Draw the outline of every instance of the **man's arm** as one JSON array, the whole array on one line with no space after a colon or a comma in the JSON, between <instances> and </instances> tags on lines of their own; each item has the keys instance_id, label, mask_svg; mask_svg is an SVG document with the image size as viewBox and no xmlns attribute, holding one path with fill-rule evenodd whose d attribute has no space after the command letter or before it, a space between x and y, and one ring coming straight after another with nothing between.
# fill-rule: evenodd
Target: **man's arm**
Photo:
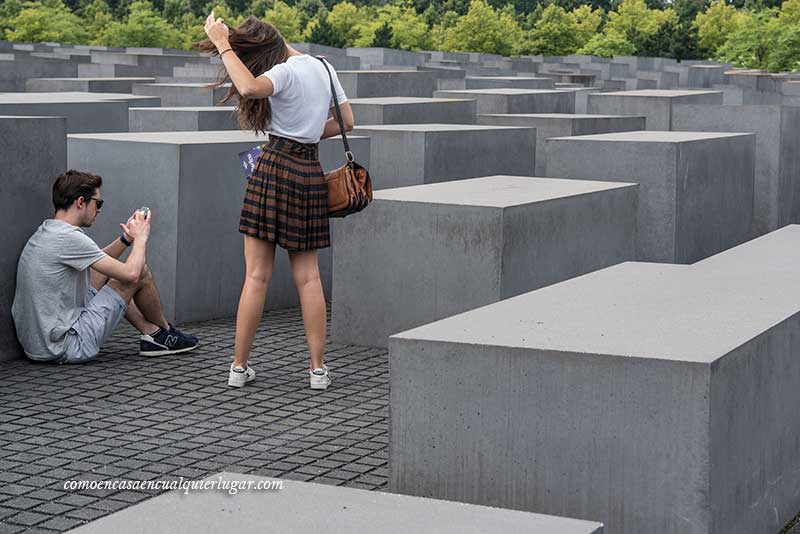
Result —
<instances>
[{"instance_id":1,"label":"man's arm","mask_svg":"<svg viewBox=\"0 0 800 534\"><path fill-rule=\"evenodd\" d=\"M136 239L133 244L131 253L126 262L121 262L110 254L92 264L91 267L100 273L110 278L129 283L137 283L141 275L146 262L145 253L145 245L146 239L142 240ZM117 240L117 246L125 248L123 244ZM103 250L110 248L115 246L114 242Z\"/></svg>"},{"instance_id":2,"label":"man's arm","mask_svg":"<svg viewBox=\"0 0 800 534\"><path fill-rule=\"evenodd\" d=\"M110 257L117 259L123 254L128 247L124 244L122 242L120 238L117 238L104 248L102 249L105 254Z\"/></svg>"},{"instance_id":3,"label":"man's arm","mask_svg":"<svg viewBox=\"0 0 800 534\"><path fill-rule=\"evenodd\" d=\"M129 283L137 283L144 268L146 260L145 255L146 245L149 235L152 212L148 212L146 216L137 210L127 224L121 225L125 234L133 239L132 252L124 263L109 254L95 262L90 266L98 272L110 278ZM119 240L114 243L105 248L125 247Z\"/></svg>"}]
</instances>

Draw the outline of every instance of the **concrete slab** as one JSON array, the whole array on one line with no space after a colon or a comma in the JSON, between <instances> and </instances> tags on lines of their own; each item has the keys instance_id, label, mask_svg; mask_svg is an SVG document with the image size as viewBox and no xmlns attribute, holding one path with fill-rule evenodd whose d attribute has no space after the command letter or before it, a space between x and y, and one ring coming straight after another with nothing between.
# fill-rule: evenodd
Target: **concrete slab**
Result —
<instances>
[{"instance_id":1,"label":"concrete slab","mask_svg":"<svg viewBox=\"0 0 800 534\"><path fill-rule=\"evenodd\" d=\"M778 106L674 105L673 110L673 129L678 130L695 130L729 132L751 132L756 134L756 154L753 235L761 235L791 223L800 222L800 145L800 108Z\"/></svg>"},{"instance_id":2,"label":"concrete slab","mask_svg":"<svg viewBox=\"0 0 800 534\"><path fill-rule=\"evenodd\" d=\"M416 98L412 97L386 97L382 98L356 98L348 100L353 111L356 125L408 124L432 123L455 124L474 124L476 115L476 101L468 99Z\"/></svg>"},{"instance_id":3,"label":"concrete slab","mask_svg":"<svg viewBox=\"0 0 800 534\"><path fill-rule=\"evenodd\" d=\"M494 77L465 77L465 89L506 88L529 89L555 89L555 84L552 78L542 77L500 76Z\"/></svg>"},{"instance_id":4,"label":"concrete slab","mask_svg":"<svg viewBox=\"0 0 800 534\"><path fill-rule=\"evenodd\" d=\"M67 162L66 119L59 117L18 117L0 116L0 174L0 224L3 228L2 252L0 256L0 361L15 359L23 355L22 350L18 343L11 315L11 310L16 284L16 273L19 256L28 239L44 219L53 217L52 185L56 177L65 171Z\"/></svg>"},{"instance_id":5,"label":"concrete slab","mask_svg":"<svg viewBox=\"0 0 800 534\"><path fill-rule=\"evenodd\" d=\"M437 86L437 75L430 71L384 70L372 70L358 71L338 70L337 74L341 84L348 98L365 98L398 96L431 98Z\"/></svg>"},{"instance_id":6,"label":"concrete slab","mask_svg":"<svg viewBox=\"0 0 800 534\"><path fill-rule=\"evenodd\" d=\"M677 104L722 104L722 93L717 91L691 90L637 90L635 91L623 91L593 94L588 97L588 113L595 114L631 115L647 117L647 130L672 130L672 105Z\"/></svg>"},{"instance_id":7,"label":"concrete slab","mask_svg":"<svg viewBox=\"0 0 800 534\"><path fill-rule=\"evenodd\" d=\"M132 105L159 106L159 100L155 98L132 97L128 95L100 93L65 92L64 93L0 93L0 114L30 116L61 116L67 119L67 133L102 132L128 132L128 108Z\"/></svg>"},{"instance_id":8,"label":"concrete slab","mask_svg":"<svg viewBox=\"0 0 800 534\"><path fill-rule=\"evenodd\" d=\"M37 78L26 80L26 91L31 92L57 92L61 91L80 92L117 93L122 93L131 94L133 84L145 84L154 82L154 78L138 77L132 77L126 78L123 77L119 78Z\"/></svg>"},{"instance_id":9,"label":"concrete slab","mask_svg":"<svg viewBox=\"0 0 800 534\"><path fill-rule=\"evenodd\" d=\"M629 184L507 176L493 176L377 191L372 205L359 216L334 222L333 298L331 336L336 343L385 347L391 334L633 258L635 245L637 187Z\"/></svg>"},{"instance_id":10,"label":"concrete slab","mask_svg":"<svg viewBox=\"0 0 800 534\"><path fill-rule=\"evenodd\" d=\"M166 83L162 84L133 84L132 93L136 95L156 96L160 98L162 106L172 107L185 106L195 107L200 106L213 106L218 104L229 91L230 83L218 88L209 87L203 83Z\"/></svg>"},{"instance_id":11,"label":"concrete slab","mask_svg":"<svg viewBox=\"0 0 800 534\"><path fill-rule=\"evenodd\" d=\"M211 131L206 132L150 132L71 135L68 139L68 163L70 167L89 169L103 177L105 204L101 218L109 223L98 222L91 232L98 242L109 242L119 233L117 222L124 221L137 206L146 205L153 209L154 221L149 247L148 261L156 277L166 314L179 323L235 315L244 274L242 239L236 230L246 183L238 161L238 153L266 140L247 131ZM296 305L298 301L286 254L282 251L277 254L267 307L276 308ZM343 159L341 139L333 138L320 142L320 157L324 169L341 166ZM354 136L351 145L359 160L369 167L369 140ZM320 252L320 270L325 290L330 293L330 253L327 249Z\"/></svg>"},{"instance_id":12,"label":"concrete slab","mask_svg":"<svg viewBox=\"0 0 800 534\"><path fill-rule=\"evenodd\" d=\"M224 531L254 532L262 530L266 524L278 532L289 533L326 534L330 532L368 532L376 534L402 534L410 530L448 534L483 534L489 532L510 532L530 534L602 534L603 528L600 523L480 506L320 484L274 479L252 475L222 472L203 480L221 484L250 484L254 487L280 482L283 489L267 491L242 491L233 496L224 491L201 491L185 494L180 490L169 492L88 524L69 531L73 534L86 534L112 531L121 534L160 532L208 534Z\"/></svg>"},{"instance_id":13,"label":"concrete slab","mask_svg":"<svg viewBox=\"0 0 800 534\"><path fill-rule=\"evenodd\" d=\"M575 94L556 90L514 89L476 89L469 90L435 91L434 96L438 98L473 98L477 100L477 114L510 113L574 113Z\"/></svg>"},{"instance_id":14,"label":"concrete slab","mask_svg":"<svg viewBox=\"0 0 800 534\"><path fill-rule=\"evenodd\" d=\"M767 262L753 254L748 271L727 260L729 269L625 263L392 336L390 340L390 489L403 493L593 519L604 522L608 533L652 532L712 534L778 532L800 507L800 480L784 474L800 470L800 390L794 386L800 378L800 306L800 283L796 274L800 233L794 230L792 242L771 254L785 256L780 262Z\"/></svg>"},{"instance_id":15,"label":"concrete slab","mask_svg":"<svg viewBox=\"0 0 800 534\"><path fill-rule=\"evenodd\" d=\"M402 124L390 125L357 126L352 133L371 137L371 166L370 171L375 189L384 189L497 174L533 175L535 167L536 131L529 128L493 126L446 124Z\"/></svg>"},{"instance_id":16,"label":"concrete slab","mask_svg":"<svg viewBox=\"0 0 800 534\"><path fill-rule=\"evenodd\" d=\"M633 182L640 184L640 194L637 245L638 260L672 263L691 263L751 239L755 164L755 138L754 134L685 132L641 131L557 138L546 140L547 175L562 178Z\"/></svg>"},{"instance_id":17,"label":"concrete slab","mask_svg":"<svg viewBox=\"0 0 800 534\"><path fill-rule=\"evenodd\" d=\"M550 138L628 131L645 130L645 117L635 117L600 115L574 114L489 114L478 116L477 120L478 124L491 125L520 126L536 128L536 175L541 176L546 175L546 159L545 140Z\"/></svg>"},{"instance_id":18,"label":"concrete slab","mask_svg":"<svg viewBox=\"0 0 800 534\"><path fill-rule=\"evenodd\" d=\"M129 108L129 128L131 132L178 131L200 131L239 130L240 128L234 106L217 106L213 107L173 107Z\"/></svg>"}]
</instances>

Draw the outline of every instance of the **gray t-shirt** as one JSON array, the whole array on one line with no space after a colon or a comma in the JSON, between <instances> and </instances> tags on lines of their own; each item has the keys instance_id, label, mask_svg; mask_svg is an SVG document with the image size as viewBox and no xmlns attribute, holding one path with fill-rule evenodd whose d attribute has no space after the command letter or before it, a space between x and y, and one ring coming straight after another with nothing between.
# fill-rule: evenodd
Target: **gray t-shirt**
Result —
<instances>
[{"instance_id":1,"label":"gray t-shirt","mask_svg":"<svg viewBox=\"0 0 800 534\"><path fill-rule=\"evenodd\" d=\"M12 310L17 336L30 359L47 361L56 359L65 353L65 336L88 302L88 292L90 277L89 267L106 255L82 229L60 220L48 219L43 222L27 242L21 254L18 265L15 295Z\"/></svg>"}]
</instances>

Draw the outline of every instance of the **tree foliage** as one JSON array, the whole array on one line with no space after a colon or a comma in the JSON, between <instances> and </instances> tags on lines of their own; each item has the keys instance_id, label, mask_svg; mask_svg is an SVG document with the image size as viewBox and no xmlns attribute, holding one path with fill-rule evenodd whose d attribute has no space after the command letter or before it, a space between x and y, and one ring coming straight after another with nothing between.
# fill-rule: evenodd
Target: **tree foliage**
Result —
<instances>
[{"instance_id":1,"label":"tree foliage","mask_svg":"<svg viewBox=\"0 0 800 534\"><path fill-rule=\"evenodd\" d=\"M10 41L31 42L44 42L81 43L86 42L89 36L82 20L76 15L60 0L46 0L42 2L29 2L22 5L15 15L8 23L8 27L4 30L5 38ZM13 10L15 6L11 5L9 11Z\"/></svg>"},{"instance_id":2,"label":"tree foliage","mask_svg":"<svg viewBox=\"0 0 800 534\"><path fill-rule=\"evenodd\" d=\"M508 55L516 53L522 45L522 30L514 17L506 10L497 11L484 0L471 0L469 10L465 15L459 18L455 25L446 30L442 47L445 51L463 51L493 53Z\"/></svg>"}]
</instances>

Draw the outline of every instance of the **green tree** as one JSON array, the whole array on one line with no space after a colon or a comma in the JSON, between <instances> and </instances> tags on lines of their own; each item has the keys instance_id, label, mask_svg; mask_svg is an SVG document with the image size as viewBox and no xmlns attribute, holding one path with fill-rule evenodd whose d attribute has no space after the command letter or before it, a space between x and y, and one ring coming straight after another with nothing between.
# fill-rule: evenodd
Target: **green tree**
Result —
<instances>
[{"instance_id":1,"label":"green tree","mask_svg":"<svg viewBox=\"0 0 800 534\"><path fill-rule=\"evenodd\" d=\"M605 27L605 31L612 31L624 36L638 48L637 41L654 36L666 24L679 22L674 9L649 9L644 0L622 0L618 7L608 14L609 19Z\"/></svg>"},{"instance_id":2,"label":"green tree","mask_svg":"<svg viewBox=\"0 0 800 534\"><path fill-rule=\"evenodd\" d=\"M580 54L594 55L602 57L612 57L616 55L630 55L635 54L636 50L635 46L628 41L625 36L613 31L603 33L594 35L578 52Z\"/></svg>"},{"instance_id":3,"label":"green tree","mask_svg":"<svg viewBox=\"0 0 800 534\"><path fill-rule=\"evenodd\" d=\"M722 0L714 0L704 12L698 13L692 25L698 31L698 42L702 50L710 56L714 56L728 38L738 27L744 17L736 8Z\"/></svg>"},{"instance_id":4,"label":"green tree","mask_svg":"<svg viewBox=\"0 0 800 534\"><path fill-rule=\"evenodd\" d=\"M11 22L23 9L23 4L21 0L4 0L0 5L0 37L4 37L6 30L12 29Z\"/></svg>"},{"instance_id":5,"label":"green tree","mask_svg":"<svg viewBox=\"0 0 800 534\"><path fill-rule=\"evenodd\" d=\"M447 30L443 45L444 49L448 51L462 51L494 53L505 55L511 55L517 52L522 46L523 36L521 28L515 18L509 16L508 11L497 11L484 0L472 0L467 14L460 18L454 27Z\"/></svg>"},{"instance_id":6,"label":"green tree","mask_svg":"<svg viewBox=\"0 0 800 534\"><path fill-rule=\"evenodd\" d=\"M276 0L273 7L265 13L264 20L274 25L281 33L287 42L297 42L302 40L301 15L294 7L291 7L281 0Z\"/></svg>"},{"instance_id":7,"label":"green tree","mask_svg":"<svg viewBox=\"0 0 800 534\"><path fill-rule=\"evenodd\" d=\"M337 4L330 10L327 19L336 32L342 35L345 41L345 46L356 46L356 42L362 34L362 28L365 24L364 15L359 8L349 1L344 1ZM370 36L375 34L373 32Z\"/></svg>"},{"instance_id":8,"label":"green tree","mask_svg":"<svg viewBox=\"0 0 800 534\"><path fill-rule=\"evenodd\" d=\"M327 12L321 12L319 16L310 22L306 30L307 34L307 40L312 43L341 48L345 46L345 37L335 29L328 21Z\"/></svg>"},{"instance_id":9,"label":"green tree","mask_svg":"<svg viewBox=\"0 0 800 534\"><path fill-rule=\"evenodd\" d=\"M585 46L593 36L597 34L603 24L604 16L604 12L598 8L594 9L590 6L585 4L576 8L568 13L574 24L576 29L576 34L579 47Z\"/></svg>"},{"instance_id":10,"label":"green tree","mask_svg":"<svg viewBox=\"0 0 800 534\"><path fill-rule=\"evenodd\" d=\"M301 18L301 27L305 28L310 20L317 16L322 11L326 10L325 4L320 0L299 0L294 5L300 14Z\"/></svg>"},{"instance_id":11,"label":"green tree","mask_svg":"<svg viewBox=\"0 0 800 534\"><path fill-rule=\"evenodd\" d=\"M96 44L119 47L144 47L179 48L183 46L184 42L178 31L155 12L151 3L143 0L138 0L131 4L130 12L123 22L112 22L92 43Z\"/></svg>"},{"instance_id":12,"label":"green tree","mask_svg":"<svg viewBox=\"0 0 800 534\"><path fill-rule=\"evenodd\" d=\"M392 28L388 22L389 21L385 21L375 32L374 38L371 44L372 47L377 47L388 48L392 46L392 41L393 35Z\"/></svg>"},{"instance_id":13,"label":"green tree","mask_svg":"<svg viewBox=\"0 0 800 534\"><path fill-rule=\"evenodd\" d=\"M27 42L42 42L47 41L73 44L85 43L89 36L84 23L60 0L47 0L43 2L29 2L23 5L21 10L9 21L5 30L5 38L10 41Z\"/></svg>"},{"instance_id":14,"label":"green tree","mask_svg":"<svg viewBox=\"0 0 800 534\"><path fill-rule=\"evenodd\" d=\"M770 48L770 39L766 38L769 34L771 20L775 18L775 10L765 10L765 11L749 13L739 23L735 31L729 34L724 44L718 49L717 54L718 59L738 66L752 68L762 68L766 66Z\"/></svg>"},{"instance_id":15,"label":"green tree","mask_svg":"<svg viewBox=\"0 0 800 534\"><path fill-rule=\"evenodd\" d=\"M162 15L170 24L177 25L182 18L184 14L191 11L190 3L189 0L164 0L164 7L162 11Z\"/></svg>"},{"instance_id":16,"label":"green tree","mask_svg":"<svg viewBox=\"0 0 800 534\"><path fill-rule=\"evenodd\" d=\"M529 34L526 50L533 54L554 55L566 55L574 53L582 44L579 37L579 31L575 20L561 7L551 4L545 8L540 19L536 23L534 28Z\"/></svg>"},{"instance_id":17,"label":"green tree","mask_svg":"<svg viewBox=\"0 0 800 534\"><path fill-rule=\"evenodd\" d=\"M108 4L105 0L91 0L91 2L86 2L80 6L76 14L87 23L87 29L90 35L90 39L94 39L108 27L113 21L113 15Z\"/></svg>"}]
</instances>

